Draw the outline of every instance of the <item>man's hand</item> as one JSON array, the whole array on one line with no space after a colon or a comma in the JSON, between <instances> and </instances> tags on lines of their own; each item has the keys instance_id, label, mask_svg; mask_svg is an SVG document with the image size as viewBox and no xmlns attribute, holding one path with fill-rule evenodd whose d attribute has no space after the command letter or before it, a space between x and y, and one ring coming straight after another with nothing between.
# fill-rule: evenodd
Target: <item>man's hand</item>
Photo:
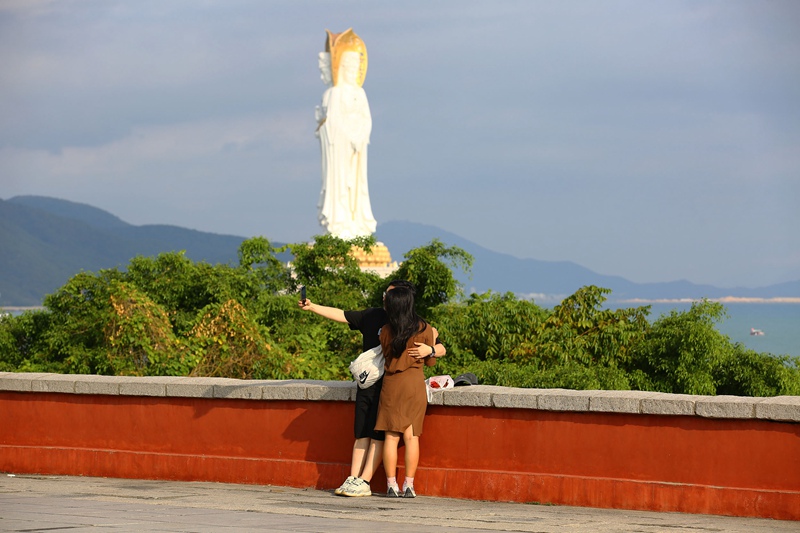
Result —
<instances>
[{"instance_id":1,"label":"man's hand","mask_svg":"<svg viewBox=\"0 0 800 533\"><path fill-rule=\"evenodd\" d=\"M434 351L431 346L420 342L415 342L415 347L409 349L409 355L417 359L424 359L433 355Z\"/></svg>"},{"instance_id":2,"label":"man's hand","mask_svg":"<svg viewBox=\"0 0 800 533\"><path fill-rule=\"evenodd\" d=\"M302 310L311 311L325 318L342 323L347 323L344 311L337 308L328 307L320 305L314 304L310 299L306 298L305 300L299 300L298 305Z\"/></svg>"}]
</instances>

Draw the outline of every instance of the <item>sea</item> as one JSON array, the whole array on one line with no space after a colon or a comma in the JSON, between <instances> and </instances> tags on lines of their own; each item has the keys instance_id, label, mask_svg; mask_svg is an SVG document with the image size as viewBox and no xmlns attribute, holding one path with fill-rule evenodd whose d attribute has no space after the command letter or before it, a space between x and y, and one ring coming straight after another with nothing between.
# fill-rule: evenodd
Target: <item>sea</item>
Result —
<instances>
[{"instance_id":1,"label":"sea","mask_svg":"<svg viewBox=\"0 0 800 533\"><path fill-rule=\"evenodd\" d=\"M800 356L800 303L723 303L728 316L716 325L718 331L729 337L732 342L739 343L752 350L780 355ZM667 314L673 310L686 311L691 307L691 303L652 303L649 319L653 321L663 314ZM761 330L765 334L758 336L751 335L751 329ZM635 307L642 304L630 304L623 307Z\"/></svg>"}]
</instances>

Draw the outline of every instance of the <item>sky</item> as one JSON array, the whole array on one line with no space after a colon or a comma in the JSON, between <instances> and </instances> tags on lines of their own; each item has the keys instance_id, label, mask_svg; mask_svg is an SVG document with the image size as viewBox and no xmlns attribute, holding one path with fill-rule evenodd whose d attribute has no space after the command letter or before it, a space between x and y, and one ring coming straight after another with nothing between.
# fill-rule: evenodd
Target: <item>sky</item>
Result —
<instances>
[{"instance_id":1,"label":"sky","mask_svg":"<svg viewBox=\"0 0 800 533\"><path fill-rule=\"evenodd\" d=\"M682 280L728 287L758 287L800 279L800 1L750 0L642 2L638 0L349 1L193 0L0 0L0 199L37 194L90 204L135 225L163 224L246 237L262 235L276 242L304 242L324 231L316 221L321 179L314 110L325 88L319 76L317 55L324 47L326 28L338 33L350 27L366 42L370 61L365 84L373 121L368 168L371 203L378 224L400 219L435 226L496 251L522 258L574 262L601 274L618 275L639 283Z\"/></svg>"}]
</instances>

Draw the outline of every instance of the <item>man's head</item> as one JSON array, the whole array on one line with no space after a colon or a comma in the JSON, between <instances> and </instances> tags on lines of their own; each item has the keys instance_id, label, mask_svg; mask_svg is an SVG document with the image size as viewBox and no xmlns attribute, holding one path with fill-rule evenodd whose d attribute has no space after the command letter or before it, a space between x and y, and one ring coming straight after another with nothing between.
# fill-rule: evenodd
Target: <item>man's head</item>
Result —
<instances>
[{"instance_id":1,"label":"man's head","mask_svg":"<svg viewBox=\"0 0 800 533\"><path fill-rule=\"evenodd\" d=\"M412 293L412 295L416 295L416 289L413 283L409 281L403 280L392 280L387 288L387 292L388 291L394 288L404 287L409 289Z\"/></svg>"},{"instance_id":2,"label":"man's head","mask_svg":"<svg viewBox=\"0 0 800 533\"><path fill-rule=\"evenodd\" d=\"M395 279L397 280L392 280L383 293L383 300L385 304L387 293L392 290L396 288L400 288L407 289L411 294L412 298L416 296L416 291L415 287L413 283L409 281Z\"/></svg>"},{"instance_id":3,"label":"man's head","mask_svg":"<svg viewBox=\"0 0 800 533\"><path fill-rule=\"evenodd\" d=\"M384 297L384 309L394 318L398 320L403 319L410 320L415 318L414 307L414 293L412 289L406 286L396 287L391 287L387 290ZM390 323L393 321L390 317Z\"/></svg>"}]
</instances>

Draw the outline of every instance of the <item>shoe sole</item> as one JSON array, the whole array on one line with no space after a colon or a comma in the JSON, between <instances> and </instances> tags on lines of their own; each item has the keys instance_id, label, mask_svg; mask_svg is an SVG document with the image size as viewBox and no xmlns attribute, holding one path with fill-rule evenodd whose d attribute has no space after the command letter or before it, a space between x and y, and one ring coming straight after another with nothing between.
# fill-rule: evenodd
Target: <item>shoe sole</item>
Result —
<instances>
[{"instance_id":1,"label":"shoe sole","mask_svg":"<svg viewBox=\"0 0 800 533\"><path fill-rule=\"evenodd\" d=\"M340 495L348 497L363 497L372 496L372 492L356 493L350 493L344 492Z\"/></svg>"}]
</instances>

